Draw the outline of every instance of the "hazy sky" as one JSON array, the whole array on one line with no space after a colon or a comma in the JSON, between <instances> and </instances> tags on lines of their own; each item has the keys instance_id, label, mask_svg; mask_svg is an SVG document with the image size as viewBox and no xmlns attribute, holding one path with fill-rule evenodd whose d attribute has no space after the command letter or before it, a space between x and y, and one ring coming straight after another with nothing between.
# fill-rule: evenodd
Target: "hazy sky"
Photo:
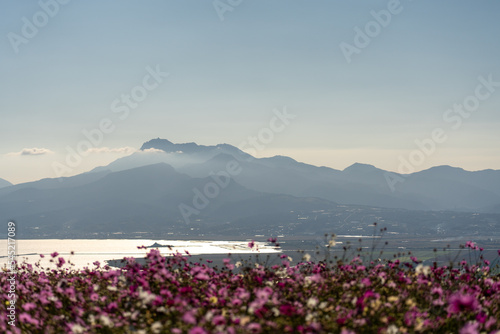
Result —
<instances>
[{"instance_id":1,"label":"hazy sky","mask_svg":"<svg viewBox=\"0 0 500 334\"><path fill-rule=\"evenodd\" d=\"M318 1L288 0L152 1L42 0L38 1L2 1L0 5L0 95L0 177L15 183L57 176L53 166L67 166L65 175L77 174L108 163L137 149L147 140L159 137L175 142L194 142L207 145L226 143L238 146L255 136L258 156L287 155L304 162L342 169L356 162L368 163L387 170L398 171L403 159L416 170L447 164L471 170L500 169L500 1L407 1ZM279 125L275 120L276 111L296 116ZM84 152L70 165L65 161L70 151ZM94 143L88 144L84 131L93 134ZM415 140L425 142L421 150Z\"/></svg>"}]
</instances>

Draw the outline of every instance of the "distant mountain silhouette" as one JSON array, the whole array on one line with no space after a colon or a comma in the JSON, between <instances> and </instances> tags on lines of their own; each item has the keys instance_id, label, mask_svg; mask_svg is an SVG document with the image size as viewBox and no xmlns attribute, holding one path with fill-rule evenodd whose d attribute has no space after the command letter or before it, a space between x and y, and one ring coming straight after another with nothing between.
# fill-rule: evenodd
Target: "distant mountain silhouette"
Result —
<instances>
[{"instance_id":1,"label":"distant mountain silhouette","mask_svg":"<svg viewBox=\"0 0 500 334\"><path fill-rule=\"evenodd\" d=\"M408 209L477 211L490 212L490 208L500 202L500 170L488 170L473 172L450 166L440 166L408 175L391 173L368 164L355 163L342 171L326 167L319 167L299 162L289 157L279 156L268 158L255 158L228 144L222 144L214 146L204 146L193 143L175 144L165 139L157 138L142 144L141 150L156 149L166 153L138 153L119 159L107 166L94 169L101 172L105 170L118 171L159 162L168 163L179 172L195 177L206 177L213 173L224 171L229 161L236 161L243 171L233 178L243 186L256 191L297 196L317 197L343 204L368 205L391 208L401 208ZM399 178L392 190L387 181L388 175Z\"/></svg>"},{"instance_id":2,"label":"distant mountain silhouette","mask_svg":"<svg viewBox=\"0 0 500 334\"><path fill-rule=\"evenodd\" d=\"M356 163L343 170L314 166L286 157L255 158L228 144L204 146L193 143L176 144L164 139L155 139L143 144L141 151L85 173L68 178L48 179L14 185L4 182L7 186L0 189L0 212L8 219L16 219L23 222L20 226L34 233L49 235L66 231L96 232L176 231L190 231L197 226L208 227L217 225L220 231L226 229L219 224L229 224L235 231L242 227L251 230L251 224L276 224L284 226L297 219L300 213L322 212L339 208L343 205L360 205L398 210L425 210L500 213L500 170L488 170L472 172L449 166L440 166L412 174L402 175L388 172L367 164ZM391 189L387 179L388 175L399 180Z\"/></svg>"},{"instance_id":3,"label":"distant mountain silhouette","mask_svg":"<svg viewBox=\"0 0 500 334\"><path fill-rule=\"evenodd\" d=\"M194 224L217 224L251 218L256 215L286 214L293 210L311 210L337 207L335 203L319 199L307 198L296 198L291 196L267 194L247 189L231 180L217 196L204 195L206 184L214 184L213 178L194 178L178 172L172 167L164 163L160 163L102 175L86 184L78 184L83 175L67 179L57 188L46 186L48 180L31 183L29 187L19 187L0 194L0 211L4 216L13 217L21 222L24 229L35 229L40 233L55 233L60 230L86 233L97 232L176 231L189 229ZM179 208L180 204L199 212L189 216L187 221ZM196 196L198 190L208 203L202 207L193 204ZM73 186L62 186L66 181Z\"/></svg>"},{"instance_id":4,"label":"distant mountain silhouette","mask_svg":"<svg viewBox=\"0 0 500 334\"><path fill-rule=\"evenodd\" d=\"M198 163L202 163L220 154L228 154L237 157L242 160L254 159L252 156L244 152L233 146L226 144L221 144L214 146L204 146L193 143L175 144L165 139L158 138L149 141L143 144L140 150L142 151L119 159L106 166L94 168L91 172L115 171L119 171L142 166L163 162L177 168L181 167L187 164ZM164 152L158 153L146 153L149 149L153 149Z\"/></svg>"},{"instance_id":5,"label":"distant mountain silhouette","mask_svg":"<svg viewBox=\"0 0 500 334\"><path fill-rule=\"evenodd\" d=\"M13 184L8 181L0 178L0 188L2 188L7 187L12 185Z\"/></svg>"}]
</instances>

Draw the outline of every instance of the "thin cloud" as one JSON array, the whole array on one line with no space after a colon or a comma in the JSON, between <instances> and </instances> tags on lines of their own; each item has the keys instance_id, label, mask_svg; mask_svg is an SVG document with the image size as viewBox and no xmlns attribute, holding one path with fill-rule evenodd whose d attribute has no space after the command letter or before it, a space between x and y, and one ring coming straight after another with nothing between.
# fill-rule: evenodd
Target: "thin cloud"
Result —
<instances>
[{"instance_id":1,"label":"thin cloud","mask_svg":"<svg viewBox=\"0 0 500 334\"><path fill-rule=\"evenodd\" d=\"M154 148L151 148L147 149L140 151L142 153L165 153L165 151L158 149Z\"/></svg>"},{"instance_id":2,"label":"thin cloud","mask_svg":"<svg viewBox=\"0 0 500 334\"><path fill-rule=\"evenodd\" d=\"M25 148L18 152L15 152L7 153L8 156L35 156L40 155L53 154L54 152L49 149L43 148Z\"/></svg>"},{"instance_id":3,"label":"thin cloud","mask_svg":"<svg viewBox=\"0 0 500 334\"><path fill-rule=\"evenodd\" d=\"M135 148L131 147L112 148L106 147L101 147L97 148L91 148L86 151L86 153L99 153L97 154L104 153L114 153L125 154L129 154L133 153L137 151Z\"/></svg>"}]
</instances>

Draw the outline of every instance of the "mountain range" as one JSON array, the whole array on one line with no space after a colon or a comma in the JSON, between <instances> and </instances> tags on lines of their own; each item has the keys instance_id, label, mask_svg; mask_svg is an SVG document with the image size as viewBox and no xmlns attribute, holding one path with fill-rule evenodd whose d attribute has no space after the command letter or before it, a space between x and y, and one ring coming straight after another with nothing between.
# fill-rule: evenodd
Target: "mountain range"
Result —
<instances>
[{"instance_id":1,"label":"mountain range","mask_svg":"<svg viewBox=\"0 0 500 334\"><path fill-rule=\"evenodd\" d=\"M157 138L144 143L138 152L86 173L67 178L47 179L15 185L0 181L0 211L6 218L21 221L26 232L39 233L47 236L71 231L75 233L99 233L103 232L122 233L161 231L171 233L211 227L248 226L254 224L285 224L303 214L315 212L331 212L347 205L353 205L410 210L479 212L489 214L500 213L500 170L488 170L473 172L449 166L441 166L408 175L390 173L370 165L357 163L343 170L315 166L299 162L287 157L256 158L230 145L205 146L194 143L176 144L164 139ZM390 180L399 180L391 186Z\"/></svg>"},{"instance_id":2,"label":"mountain range","mask_svg":"<svg viewBox=\"0 0 500 334\"><path fill-rule=\"evenodd\" d=\"M8 181L0 178L0 188L4 188L5 187L10 186L13 184Z\"/></svg>"},{"instance_id":3,"label":"mountain range","mask_svg":"<svg viewBox=\"0 0 500 334\"><path fill-rule=\"evenodd\" d=\"M290 157L278 156L267 158L255 158L230 145L203 146L193 143L175 144L167 140L157 138L142 144L141 151L154 150L162 153L154 154L136 153L117 160L107 166L98 168L93 171L119 171L160 162L168 163L179 172L194 177L206 177L213 173L225 171L227 162L236 161L241 168L241 173L233 176L235 181L246 188L262 192L290 195L300 197L317 197L343 204L369 205L391 208L401 208L417 210L445 210L491 212L497 213L500 202L500 170L466 171L460 168L445 166L439 166L411 174L398 174L379 169L371 165L356 163L341 171L326 167L318 167L296 161Z\"/></svg>"}]
</instances>

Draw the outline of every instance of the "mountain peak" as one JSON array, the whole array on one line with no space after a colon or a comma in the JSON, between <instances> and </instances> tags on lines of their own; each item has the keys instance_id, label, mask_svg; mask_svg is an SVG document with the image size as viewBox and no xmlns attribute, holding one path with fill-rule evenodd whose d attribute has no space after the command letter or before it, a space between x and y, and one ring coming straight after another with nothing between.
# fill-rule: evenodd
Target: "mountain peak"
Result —
<instances>
[{"instance_id":1,"label":"mountain peak","mask_svg":"<svg viewBox=\"0 0 500 334\"><path fill-rule=\"evenodd\" d=\"M186 143L173 143L165 139L156 138L151 140L147 142L142 145L141 150L153 149L157 149L165 151L167 153L171 153L180 152L189 154L204 153L208 153L214 150L219 150L223 152L228 152L232 154L242 154L247 155L240 150L238 148L228 144L220 144L213 146L198 145L194 142Z\"/></svg>"},{"instance_id":2,"label":"mountain peak","mask_svg":"<svg viewBox=\"0 0 500 334\"><path fill-rule=\"evenodd\" d=\"M455 167L448 165L441 165L439 166L435 166L428 169L429 170L449 170L464 171L464 169L459 167Z\"/></svg>"},{"instance_id":3,"label":"mountain peak","mask_svg":"<svg viewBox=\"0 0 500 334\"><path fill-rule=\"evenodd\" d=\"M162 139L158 137L158 138L150 140L146 142L141 146L140 150L142 151L144 150L153 148L160 149L164 150L171 147L175 144L165 139Z\"/></svg>"},{"instance_id":4,"label":"mountain peak","mask_svg":"<svg viewBox=\"0 0 500 334\"><path fill-rule=\"evenodd\" d=\"M463 173L467 173L469 172L463 169L464 168L450 166L448 165L442 165L438 166L435 166L421 171L414 174L438 175L446 175L448 176L453 174L454 175L460 175Z\"/></svg>"},{"instance_id":5,"label":"mountain peak","mask_svg":"<svg viewBox=\"0 0 500 334\"><path fill-rule=\"evenodd\" d=\"M264 161L265 159L269 160L281 162L288 163L296 163L297 161L290 157L279 155L277 155L272 157L266 158L262 158Z\"/></svg>"},{"instance_id":6,"label":"mountain peak","mask_svg":"<svg viewBox=\"0 0 500 334\"><path fill-rule=\"evenodd\" d=\"M373 171L380 170L374 166L369 164L359 163L355 162L357 163L355 163L348 167L343 170L345 172L362 172Z\"/></svg>"}]
</instances>

